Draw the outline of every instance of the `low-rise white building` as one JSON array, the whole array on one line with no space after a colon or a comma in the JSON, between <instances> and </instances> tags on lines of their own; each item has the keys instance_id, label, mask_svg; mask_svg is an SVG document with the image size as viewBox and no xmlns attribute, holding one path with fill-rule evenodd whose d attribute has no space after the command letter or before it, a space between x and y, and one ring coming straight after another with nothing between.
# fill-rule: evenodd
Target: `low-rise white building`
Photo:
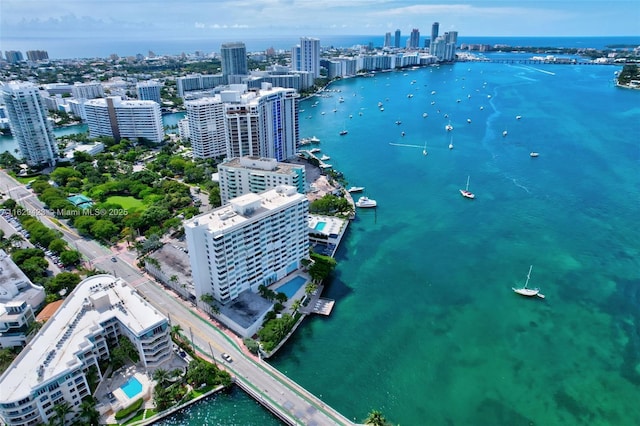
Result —
<instances>
[{"instance_id":1,"label":"low-rise white building","mask_svg":"<svg viewBox=\"0 0 640 426\"><path fill-rule=\"evenodd\" d=\"M0 377L0 422L10 426L23 426L48 423L55 414L54 407L66 401L73 409L65 418L70 422L79 415L78 407L83 399L90 395L88 373L91 368L102 379L99 361L109 359L109 342L116 342L125 335L138 350L140 361L145 368L156 368L172 357L172 346L170 336L170 328L167 318L146 302L134 289L120 279L105 274L89 277L81 282L8 368Z\"/></svg>"},{"instance_id":2,"label":"low-rise white building","mask_svg":"<svg viewBox=\"0 0 640 426\"><path fill-rule=\"evenodd\" d=\"M30 324L35 320L34 311L42 305L45 299L45 291L43 287L35 285L28 278L3 250L0 250L0 348L25 346Z\"/></svg>"}]
</instances>

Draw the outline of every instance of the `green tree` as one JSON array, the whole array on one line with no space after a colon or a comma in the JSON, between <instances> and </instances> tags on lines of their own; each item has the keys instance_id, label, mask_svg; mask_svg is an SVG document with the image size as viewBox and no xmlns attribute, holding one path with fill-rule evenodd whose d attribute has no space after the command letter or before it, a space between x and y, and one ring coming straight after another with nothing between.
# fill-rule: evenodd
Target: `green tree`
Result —
<instances>
[{"instance_id":1,"label":"green tree","mask_svg":"<svg viewBox=\"0 0 640 426\"><path fill-rule=\"evenodd\" d=\"M81 255L79 251L75 250L66 250L61 253L60 254L60 260L64 265L68 266L72 265L76 265L80 262L81 258Z\"/></svg>"},{"instance_id":2,"label":"green tree","mask_svg":"<svg viewBox=\"0 0 640 426\"><path fill-rule=\"evenodd\" d=\"M110 241L119 234L119 230L117 226L113 224L110 220L104 219L98 219L91 227L91 234L96 237L105 241Z\"/></svg>"},{"instance_id":3,"label":"green tree","mask_svg":"<svg viewBox=\"0 0 640 426\"><path fill-rule=\"evenodd\" d=\"M90 395L81 402L79 408L79 412L82 425L98 425L100 420L100 413L96 409L96 401L94 397Z\"/></svg>"},{"instance_id":4,"label":"green tree","mask_svg":"<svg viewBox=\"0 0 640 426\"><path fill-rule=\"evenodd\" d=\"M68 295L75 288L80 281L80 276L74 273L70 272L61 272L51 279L48 284L46 284L47 291L51 293L57 293L64 289L65 289Z\"/></svg>"},{"instance_id":5,"label":"green tree","mask_svg":"<svg viewBox=\"0 0 640 426\"><path fill-rule=\"evenodd\" d=\"M366 425L379 426L385 426L389 425L389 424L381 412L377 410L372 410L364 421L365 426Z\"/></svg>"},{"instance_id":6,"label":"green tree","mask_svg":"<svg viewBox=\"0 0 640 426\"><path fill-rule=\"evenodd\" d=\"M52 408L54 408L55 415L53 416L54 424L59 424L57 425L64 426L66 423L66 416L73 411L71 406L66 400L56 405Z\"/></svg>"}]
</instances>

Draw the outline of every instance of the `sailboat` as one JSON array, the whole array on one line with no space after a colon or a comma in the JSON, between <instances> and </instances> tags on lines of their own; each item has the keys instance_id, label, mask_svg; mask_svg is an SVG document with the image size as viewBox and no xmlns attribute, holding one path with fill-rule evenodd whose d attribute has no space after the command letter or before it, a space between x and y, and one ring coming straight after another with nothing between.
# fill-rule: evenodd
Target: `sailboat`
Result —
<instances>
[{"instance_id":1,"label":"sailboat","mask_svg":"<svg viewBox=\"0 0 640 426\"><path fill-rule=\"evenodd\" d=\"M426 148L427 143L425 142L423 150L423 155L426 156L428 154Z\"/></svg>"},{"instance_id":2,"label":"sailboat","mask_svg":"<svg viewBox=\"0 0 640 426\"><path fill-rule=\"evenodd\" d=\"M346 129L346 125L343 125L343 130L339 132L339 135L342 136L346 135L349 132Z\"/></svg>"},{"instance_id":3,"label":"sailboat","mask_svg":"<svg viewBox=\"0 0 640 426\"><path fill-rule=\"evenodd\" d=\"M470 179L469 175L468 177L465 190L459 189L461 190L459 190L462 196L466 198L473 199L475 198L475 195L471 192L468 190L469 184L469 177Z\"/></svg>"},{"instance_id":4,"label":"sailboat","mask_svg":"<svg viewBox=\"0 0 640 426\"><path fill-rule=\"evenodd\" d=\"M452 141L452 137L451 136L450 143L448 146L448 147L450 150L453 149L454 146Z\"/></svg>"},{"instance_id":5,"label":"sailboat","mask_svg":"<svg viewBox=\"0 0 640 426\"><path fill-rule=\"evenodd\" d=\"M521 288L511 288L516 293L527 297L531 297L536 296L540 298L545 298L545 296L540 293L540 288L528 288L528 283L530 279L530 275L532 270L532 266L531 264L526 280L525 285Z\"/></svg>"}]
</instances>

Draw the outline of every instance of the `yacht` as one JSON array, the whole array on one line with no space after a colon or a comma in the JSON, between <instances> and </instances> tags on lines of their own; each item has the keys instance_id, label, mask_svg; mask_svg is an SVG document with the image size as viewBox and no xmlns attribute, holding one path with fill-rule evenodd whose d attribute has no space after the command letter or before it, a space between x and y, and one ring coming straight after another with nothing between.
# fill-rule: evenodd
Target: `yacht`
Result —
<instances>
[{"instance_id":1,"label":"yacht","mask_svg":"<svg viewBox=\"0 0 640 426\"><path fill-rule=\"evenodd\" d=\"M339 132L340 137L341 136L343 136L349 133L348 132L347 130L343 130Z\"/></svg>"},{"instance_id":2,"label":"yacht","mask_svg":"<svg viewBox=\"0 0 640 426\"><path fill-rule=\"evenodd\" d=\"M453 127L450 123L446 125L445 128L448 132L449 131L453 130Z\"/></svg>"},{"instance_id":3,"label":"yacht","mask_svg":"<svg viewBox=\"0 0 640 426\"><path fill-rule=\"evenodd\" d=\"M310 143L320 143L320 139L315 136L312 136L312 137L308 139Z\"/></svg>"},{"instance_id":4,"label":"yacht","mask_svg":"<svg viewBox=\"0 0 640 426\"><path fill-rule=\"evenodd\" d=\"M530 297L536 296L543 299L546 297L540 293L540 288L528 288L528 283L530 279L530 275L532 270L532 264L527 275L526 281L523 287L519 288L511 287L514 292L523 296Z\"/></svg>"},{"instance_id":5,"label":"yacht","mask_svg":"<svg viewBox=\"0 0 640 426\"><path fill-rule=\"evenodd\" d=\"M377 206L377 202L365 196L361 196L363 197L360 197L356 203L355 203L357 207L364 208L372 208Z\"/></svg>"},{"instance_id":6,"label":"yacht","mask_svg":"<svg viewBox=\"0 0 640 426\"><path fill-rule=\"evenodd\" d=\"M508 133L507 130L505 130L502 132L502 136L505 137L506 137Z\"/></svg>"},{"instance_id":7,"label":"yacht","mask_svg":"<svg viewBox=\"0 0 640 426\"><path fill-rule=\"evenodd\" d=\"M539 153L537 152L531 152L530 155L530 157L534 157L534 158L539 156Z\"/></svg>"},{"instance_id":8,"label":"yacht","mask_svg":"<svg viewBox=\"0 0 640 426\"><path fill-rule=\"evenodd\" d=\"M362 192L365 188L363 187L351 186L347 191L350 193Z\"/></svg>"},{"instance_id":9,"label":"yacht","mask_svg":"<svg viewBox=\"0 0 640 426\"><path fill-rule=\"evenodd\" d=\"M326 161L330 160L330 156L324 155L319 159L322 161Z\"/></svg>"}]
</instances>

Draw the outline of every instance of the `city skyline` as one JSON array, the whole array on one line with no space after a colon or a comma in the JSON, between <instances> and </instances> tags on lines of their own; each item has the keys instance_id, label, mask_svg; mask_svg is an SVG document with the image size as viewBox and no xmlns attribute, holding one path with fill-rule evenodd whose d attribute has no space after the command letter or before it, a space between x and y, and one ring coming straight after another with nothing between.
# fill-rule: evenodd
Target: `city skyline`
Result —
<instances>
[{"instance_id":1,"label":"city skyline","mask_svg":"<svg viewBox=\"0 0 640 426\"><path fill-rule=\"evenodd\" d=\"M433 21L441 23L441 32L456 31L472 36L631 36L639 34L640 2L629 0L604 1L594 0L578 2L569 0L555 1L478 0L449 4L440 1L400 0L352 0L348 1L328 0L321 2L302 0L250 0L232 1L191 0L187 2L133 2L125 1L105 2L94 0L60 0L53 9L49 3L42 0L5 0L0 7L0 50L12 50L11 41L19 39L58 38L107 38L120 41L124 38L146 40L155 37L195 39L241 39L245 37L299 35L318 37L325 35L383 35L399 28L406 35L415 27L426 34Z\"/></svg>"}]
</instances>

